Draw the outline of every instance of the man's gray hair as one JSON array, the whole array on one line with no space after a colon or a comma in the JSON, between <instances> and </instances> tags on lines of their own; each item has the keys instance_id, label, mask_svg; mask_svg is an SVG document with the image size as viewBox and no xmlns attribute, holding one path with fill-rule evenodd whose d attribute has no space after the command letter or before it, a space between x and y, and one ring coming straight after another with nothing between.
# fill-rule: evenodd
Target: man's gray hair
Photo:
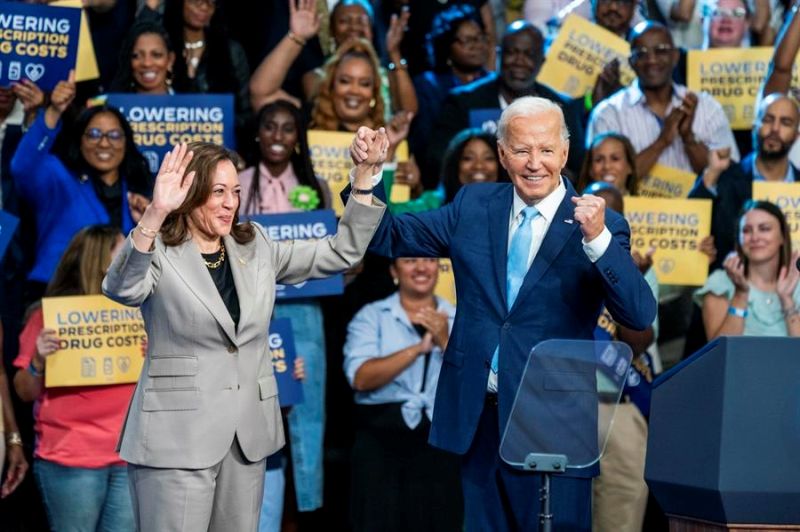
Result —
<instances>
[{"instance_id":1,"label":"man's gray hair","mask_svg":"<svg viewBox=\"0 0 800 532\"><path fill-rule=\"evenodd\" d=\"M560 119L561 129L561 139L566 142L569 140L569 131L566 125L563 112L561 106L551 100L542 97L526 96L514 100L503 112L498 122L497 129L497 139L504 144L507 138L508 125L514 118L521 117L525 117L532 118L537 115L550 111L556 111Z\"/></svg>"}]
</instances>

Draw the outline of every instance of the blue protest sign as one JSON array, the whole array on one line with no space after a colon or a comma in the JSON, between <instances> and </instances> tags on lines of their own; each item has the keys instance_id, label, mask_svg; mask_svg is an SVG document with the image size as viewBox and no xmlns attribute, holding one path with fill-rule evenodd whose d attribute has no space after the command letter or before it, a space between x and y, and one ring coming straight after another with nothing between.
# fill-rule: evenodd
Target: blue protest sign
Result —
<instances>
[{"instance_id":1,"label":"blue protest sign","mask_svg":"<svg viewBox=\"0 0 800 532\"><path fill-rule=\"evenodd\" d=\"M479 128L484 131L495 134L497 130L497 123L503 110L496 108L489 108L487 109L474 109L469 111L469 123L471 128Z\"/></svg>"},{"instance_id":2,"label":"blue protest sign","mask_svg":"<svg viewBox=\"0 0 800 532\"><path fill-rule=\"evenodd\" d=\"M294 366L297 355L295 348L294 338L290 319L286 318L271 319L269 330L268 342L272 364L278 387L280 407L290 406L304 402L302 382L294 378Z\"/></svg>"},{"instance_id":3,"label":"blue protest sign","mask_svg":"<svg viewBox=\"0 0 800 532\"><path fill-rule=\"evenodd\" d=\"M19 223L19 219L15 216L5 211L0 211L0 262L5 255L12 237Z\"/></svg>"},{"instance_id":4,"label":"blue protest sign","mask_svg":"<svg viewBox=\"0 0 800 532\"><path fill-rule=\"evenodd\" d=\"M0 86L5 87L26 79L33 80L42 90L51 91L59 81L67 79L69 71L75 67L77 56L81 13L80 9L12 2L2 2L0 13Z\"/></svg>"},{"instance_id":5,"label":"blue protest sign","mask_svg":"<svg viewBox=\"0 0 800 532\"><path fill-rule=\"evenodd\" d=\"M134 134L134 142L146 159L152 173L156 174L164 156L178 143L200 141L222 145L231 149L235 149L234 130L234 102L232 94L187 94L165 95L116 94L107 94L106 103L119 109L129 122Z\"/></svg>"},{"instance_id":6,"label":"blue protest sign","mask_svg":"<svg viewBox=\"0 0 800 532\"><path fill-rule=\"evenodd\" d=\"M274 241L287 240L317 240L336 233L337 221L333 210L315 210L306 212L250 216L249 219L264 226L269 237ZM328 278L311 280L295 285L277 285L276 299L300 298L342 294L343 290L343 276L339 274Z\"/></svg>"}]
</instances>

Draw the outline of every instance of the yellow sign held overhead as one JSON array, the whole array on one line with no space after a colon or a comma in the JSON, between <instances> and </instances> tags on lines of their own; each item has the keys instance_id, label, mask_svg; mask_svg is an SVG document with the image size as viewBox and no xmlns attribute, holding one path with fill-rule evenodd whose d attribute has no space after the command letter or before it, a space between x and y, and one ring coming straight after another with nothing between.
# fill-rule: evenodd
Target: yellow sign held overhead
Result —
<instances>
[{"instance_id":1,"label":"yellow sign held overhead","mask_svg":"<svg viewBox=\"0 0 800 532\"><path fill-rule=\"evenodd\" d=\"M615 59L619 59L621 83L626 87L636 77L628 62L631 47L624 39L578 15L571 14L565 20L549 50L537 77L537 81L564 95L574 98L582 97L594 87L596 81L606 64Z\"/></svg>"},{"instance_id":2,"label":"yellow sign held overhead","mask_svg":"<svg viewBox=\"0 0 800 532\"><path fill-rule=\"evenodd\" d=\"M79 82L99 78L99 70L87 17L85 11L82 10L77 59L75 70L75 80ZM80 0L60 0L49 3L53 6L77 8L82 8L84 3Z\"/></svg>"},{"instance_id":3,"label":"yellow sign held overhead","mask_svg":"<svg viewBox=\"0 0 800 532\"><path fill-rule=\"evenodd\" d=\"M45 387L104 385L137 382L144 360L143 346L147 340L140 309L121 305L101 295L46 298L42 299L44 326L55 330L60 343L60 350L46 358Z\"/></svg>"},{"instance_id":4,"label":"yellow sign held overhead","mask_svg":"<svg viewBox=\"0 0 800 532\"><path fill-rule=\"evenodd\" d=\"M625 216L631 228L631 249L643 254L655 248L653 256L654 268L660 284L677 285L703 285L708 275L708 257L699 250L701 240L710 234L712 201L703 199L676 199L625 197Z\"/></svg>"}]
</instances>

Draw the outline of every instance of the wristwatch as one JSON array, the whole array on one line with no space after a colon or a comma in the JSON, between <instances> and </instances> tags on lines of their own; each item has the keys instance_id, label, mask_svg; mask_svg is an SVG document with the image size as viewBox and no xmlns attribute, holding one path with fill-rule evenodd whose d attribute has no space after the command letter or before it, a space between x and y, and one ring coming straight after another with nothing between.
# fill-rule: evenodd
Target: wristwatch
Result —
<instances>
[{"instance_id":1,"label":"wristwatch","mask_svg":"<svg viewBox=\"0 0 800 532\"><path fill-rule=\"evenodd\" d=\"M363 189L354 187L351 187L351 194L362 195L368 195L373 194L373 188Z\"/></svg>"}]
</instances>

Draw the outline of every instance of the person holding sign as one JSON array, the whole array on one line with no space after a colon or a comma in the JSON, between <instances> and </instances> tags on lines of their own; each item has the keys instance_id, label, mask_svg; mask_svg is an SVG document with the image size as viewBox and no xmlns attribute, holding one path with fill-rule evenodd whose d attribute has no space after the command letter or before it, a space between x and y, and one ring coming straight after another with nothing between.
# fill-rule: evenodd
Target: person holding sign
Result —
<instances>
[{"instance_id":1,"label":"person holding sign","mask_svg":"<svg viewBox=\"0 0 800 532\"><path fill-rule=\"evenodd\" d=\"M636 163L638 174L646 177L655 163L697 173L707 165L709 148L731 147L733 159L739 161L739 154L727 119L720 105L708 93L693 94L684 86L673 83L672 76L680 55L668 29L657 22L647 21L636 25L631 33L631 54L629 61L638 78L634 83L604 100L593 109L587 129L587 145L591 144L597 135L611 130L629 137L637 152Z\"/></svg>"},{"instance_id":2,"label":"person holding sign","mask_svg":"<svg viewBox=\"0 0 800 532\"><path fill-rule=\"evenodd\" d=\"M389 142L382 128L362 142L366 147L356 166L358 197L347 206L334 237L312 241L272 241L259 224L238 222L240 185L232 152L207 142L178 146L165 157L156 180L152 201L111 266L102 285L105 295L122 304L141 307L148 338L147 355L120 440L120 456L130 463L130 485L140 530L206 530L232 532L254 530L258 523L263 490L266 457L281 448L284 442L275 378L267 348L268 329L277 283L293 284L341 272L360 261L386 207L372 198L371 174L384 163Z\"/></svg>"},{"instance_id":3,"label":"person holding sign","mask_svg":"<svg viewBox=\"0 0 800 532\"><path fill-rule=\"evenodd\" d=\"M71 238L87 225L109 223L124 231L131 230L147 203L152 179L145 161L133 142L133 134L127 121L117 109L105 106L97 106L85 110L78 116L71 131L63 133L67 136L63 151L54 151L54 144L61 128L61 116L74 100L76 91L73 71L68 80L59 82L51 95L49 105L23 136L11 162L11 172L20 195L34 211L37 234L35 262L28 276L29 285L27 299L31 301L40 298Z\"/></svg>"},{"instance_id":4,"label":"person holding sign","mask_svg":"<svg viewBox=\"0 0 800 532\"><path fill-rule=\"evenodd\" d=\"M398 291L389 297L363 307L350 322L344 352L344 372L355 393L355 440L352 451L351 522L354 531L462 531L463 513L459 477L459 461L456 455L431 447L428 442L438 378L456 309L445 300L434 295L438 274L438 260L434 258L396 258L390 270Z\"/></svg>"},{"instance_id":5,"label":"person holding sign","mask_svg":"<svg viewBox=\"0 0 800 532\"><path fill-rule=\"evenodd\" d=\"M42 307L37 304L27 321L20 337L20 351L13 363L17 370L14 379L15 391L24 402L35 401L35 418L36 448L34 454L34 473L52 530L132 531L136 529L129 490L126 464L115 450L118 437L134 388L133 384L47 388L45 380L46 359L60 348L57 331L44 327ZM83 229L72 238L59 263L45 294L50 297L99 294L103 277L122 242L122 236L117 227L96 224Z\"/></svg>"},{"instance_id":6,"label":"person holding sign","mask_svg":"<svg viewBox=\"0 0 800 532\"><path fill-rule=\"evenodd\" d=\"M547 338L591 339L603 303L617 322L636 331L648 328L656 315L656 301L629 253L630 227L623 217L606 209L604 200L592 195L578 196L569 181L561 175L569 152L569 135L560 106L546 98L526 97L516 99L502 114L497 127L500 161L514 183L484 183L463 187L453 202L437 210L396 216L385 215L369 250L389 257L416 256L451 257L459 303L452 333L443 357L430 439L432 445L462 455L462 478L467 530L537 530L539 478L512 469L499 458L499 446L531 348ZM598 471L594 468L553 478L554 529L591 530L591 479ZM356 138L354 160L363 161L371 133L362 129ZM555 438L566 427L552 427Z\"/></svg>"},{"instance_id":7,"label":"person holding sign","mask_svg":"<svg viewBox=\"0 0 800 532\"><path fill-rule=\"evenodd\" d=\"M790 234L783 212L771 202L750 200L746 203L738 220L739 230L735 253L731 253L724 261L723 268L712 273L703 287L695 293L695 302L702 306L702 314L708 341L723 335L790 336L795 337L800 336L800 291L798 285L800 274L796 266L800 253L792 252Z\"/></svg>"}]
</instances>

